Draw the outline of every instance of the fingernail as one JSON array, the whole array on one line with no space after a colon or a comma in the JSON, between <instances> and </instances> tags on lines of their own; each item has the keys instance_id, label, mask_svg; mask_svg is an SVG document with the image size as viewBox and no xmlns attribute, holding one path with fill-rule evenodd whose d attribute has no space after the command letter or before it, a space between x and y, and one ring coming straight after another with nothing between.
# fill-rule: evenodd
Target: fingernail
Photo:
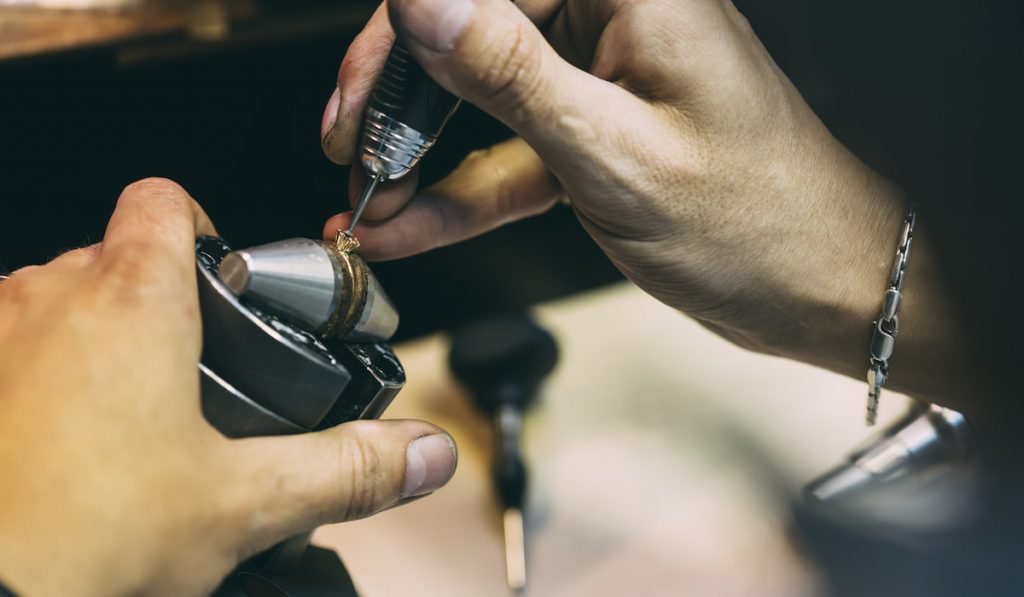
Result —
<instances>
[{"instance_id":1,"label":"fingernail","mask_svg":"<svg viewBox=\"0 0 1024 597\"><path fill-rule=\"evenodd\" d=\"M336 87L333 92L326 107L322 118L321 131L321 139L324 139L337 121L341 98L340 89Z\"/></svg>"},{"instance_id":2,"label":"fingernail","mask_svg":"<svg viewBox=\"0 0 1024 597\"><path fill-rule=\"evenodd\" d=\"M401 497L406 498L427 494L435 491L447 483L453 474L456 463L456 450L453 440L446 434L435 434L416 439L407 447L407 462L405 479Z\"/></svg>"},{"instance_id":3,"label":"fingernail","mask_svg":"<svg viewBox=\"0 0 1024 597\"><path fill-rule=\"evenodd\" d=\"M452 49L470 21L475 9L474 0L391 0L392 16L397 15L401 29L423 45L436 51L447 51Z\"/></svg>"}]
</instances>

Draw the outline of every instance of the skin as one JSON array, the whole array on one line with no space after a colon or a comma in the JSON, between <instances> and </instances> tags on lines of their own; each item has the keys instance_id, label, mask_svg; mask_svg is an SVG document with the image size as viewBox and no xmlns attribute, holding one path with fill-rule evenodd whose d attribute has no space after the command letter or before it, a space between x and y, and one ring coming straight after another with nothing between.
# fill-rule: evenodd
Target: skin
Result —
<instances>
[{"instance_id":1,"label":"skin","mask_svg":"<svg viewBox=\"0 0 1024 597\"><path fill-rule=\"evenodd\" d=\"M352 162L365 103L398 27L407 46L435 81L508 125L519 136L468 157L445 181L417 192L415 174L381 189L355 231L370 259L395 259L454 243L566 202L611 261L638 286L740 346L809 363L861 379L866 375L871 325L879 313L906 205L900 190L864 165L831 135L765 50L745 19L728 0L466 0L470 3L423 0L389 0L350 47L339 71L337 96L324 115L322 139L326 155L341 164ZM918 232L905 281L900 334L887 388L969 411L976 406L966 401L973 375L965 366L963 331L951 308L928 236L926 214ZM323 232L328 239L350 222L351 212L330 218ZM366 179L355 169L349 196L355 200Z\"/></svg>"},{"instance_id":2,"label":"skin","mask_svg":"<svg viewBox=\"0 0 1024 597\"><path fill-rule=\"evenodd\" d=\"M444 433L430 424L414 421L360 421L304 436L227 440L206 423L200 412L197 365L202 345L195 270L194 237L215 232L203 211L183 189L170 181L155 179L137 182L123 191L101 244L66 253L46 265L21 269L0 284L0 504L0 573L10 588L27 595L206 594L235 564L285 538L326 523L360 518L410 499L403 488L408 445L418 438ZM441 485L452 474L454 450L443 466Z\"/></svg>"}]
</instances>

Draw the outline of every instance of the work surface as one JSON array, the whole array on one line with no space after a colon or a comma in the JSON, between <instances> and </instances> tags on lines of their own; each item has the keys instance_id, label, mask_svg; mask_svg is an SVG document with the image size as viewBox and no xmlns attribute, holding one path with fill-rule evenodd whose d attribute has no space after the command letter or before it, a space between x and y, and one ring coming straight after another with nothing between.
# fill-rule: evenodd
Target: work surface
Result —
<instances>
[{"instance_id":1,"label":"work surface","mask_svg":"<svg viewBox=\"0 0 1024 597\"><path fill-rule=\"evenodd\" d=\"M349 0L340 2L249 0L53 0L0 0L0 61L49 56L83 50L116 50L119 62L126 63L179 56L193 52L224 48L246 43L275 41L333 30L356 29L366 22L375 5L368 0Z\"/></svg>"},{"instance_id":2,"label":"work surface","mask_svg":"<svg viewBox=\"0 0 1024 597\"><path fill-rule=\"evenodd\" d=\"M528 530L529 596L662 595L745 595L793 597L820 593L814 569L795 552L787 527L788 502L804 483L825 470L871 432L863 424L865 384L799 364L742 351L634 288L624 284L537 308L534 315L559 339L561 363L542 390L541 403L528 417L524 438L532 473ZM489 484L490 435L487 422L476 414L446 368L447 338L439 336L401 346L398 351L408 371L408 385L388 413L388 418L423 418L449 429L460 448L459 468L450 485L428 498L367 520L321 528L315 542L338 549L365 597L400 595L505 596L500 515ZM882 424L902 413L907 400L889 394L882 402Z\"/></svg>"}]
</instances>

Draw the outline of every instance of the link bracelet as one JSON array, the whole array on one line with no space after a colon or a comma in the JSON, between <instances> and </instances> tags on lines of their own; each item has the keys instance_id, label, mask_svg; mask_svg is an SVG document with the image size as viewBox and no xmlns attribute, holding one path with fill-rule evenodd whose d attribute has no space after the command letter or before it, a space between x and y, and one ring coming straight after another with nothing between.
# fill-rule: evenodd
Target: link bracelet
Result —
<instances>
[{"instance_id":1,"label":"link bracelet","mask_svg":"<svg viewBox=\"0 0 1024 597\"><path fill-rule=\"evenodd\" d=\"M866 423L870 426L876 423L881 390L889 376L889 360L892 355L899 330L899 322L898 313L902 299L902 286L904 273L909 256L916 222L916 206L912 206L908 210L903 223L900 239L886 292L881 313L873 324L873 331L870 347L870 366L867 374L868 392Z\"/></svg>"}]
</instances>

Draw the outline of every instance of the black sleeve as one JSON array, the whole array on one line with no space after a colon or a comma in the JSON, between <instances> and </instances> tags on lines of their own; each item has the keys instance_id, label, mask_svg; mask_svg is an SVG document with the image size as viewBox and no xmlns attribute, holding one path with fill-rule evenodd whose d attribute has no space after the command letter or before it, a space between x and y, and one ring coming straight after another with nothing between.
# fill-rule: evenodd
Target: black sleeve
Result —
<instances>
[{"instance_id":1,"label":"black sleeve","mask_svg":"<svg viewBox=\"0 0 1024 597\"><path fill-rule=\"evenodd\" d=\"M5 586L1 580L0 583L0 597L17 597L17 594L12 591Z\"/></svg>"}]
</instances>

